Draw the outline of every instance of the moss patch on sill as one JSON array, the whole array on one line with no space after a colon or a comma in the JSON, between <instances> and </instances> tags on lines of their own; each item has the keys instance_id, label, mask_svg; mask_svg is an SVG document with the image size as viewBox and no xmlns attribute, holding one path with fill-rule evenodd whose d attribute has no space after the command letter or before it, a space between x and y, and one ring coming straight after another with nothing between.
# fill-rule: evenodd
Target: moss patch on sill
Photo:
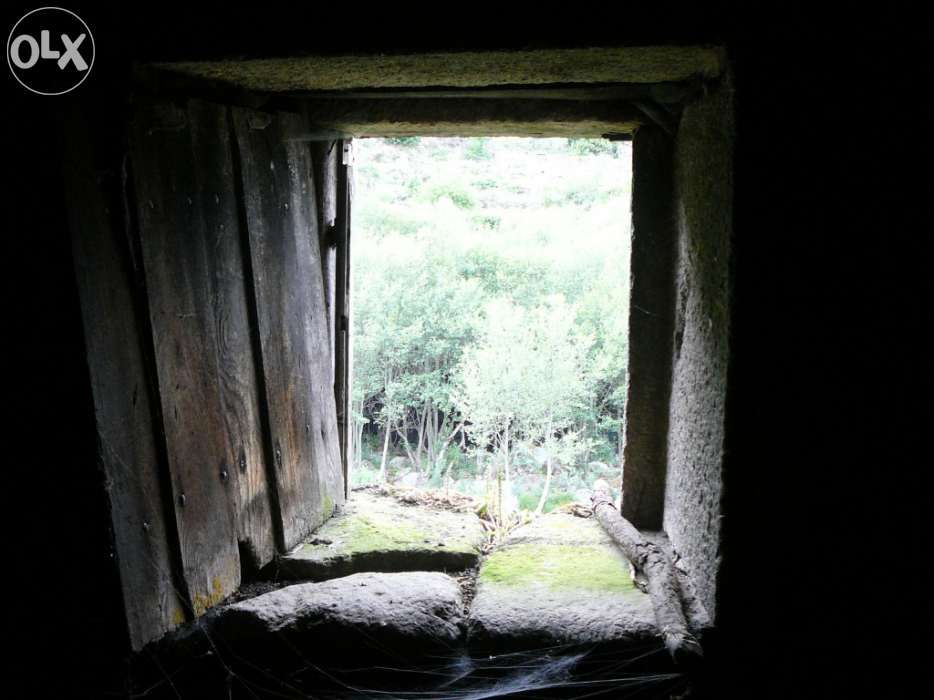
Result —
<instances>
[{"instance_id":1,"label":"moss patch on sill","mask_svg":"<svg viewBox=\"0 0 934 700\"><path fill-rule=\"evenodd\" d=\"M541 543L515 544L495 552L482 565L479 578L480 582L510 586L522 586L538 584L557 590L578 589L613 592L631 592L641 595L632 583L626 560L611 548L604 546L576 546Z\"/></svg>"}]
</instances>

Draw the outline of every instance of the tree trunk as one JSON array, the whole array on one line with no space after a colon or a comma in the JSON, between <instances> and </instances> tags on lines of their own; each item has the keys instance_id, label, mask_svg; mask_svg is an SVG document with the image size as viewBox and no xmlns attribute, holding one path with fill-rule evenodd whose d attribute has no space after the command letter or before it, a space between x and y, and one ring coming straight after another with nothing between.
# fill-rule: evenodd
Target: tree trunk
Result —
<instances>
[{"instance_id":1,"label":"tree trunk","mask_svg":"<svg viewBox=\"0 0 934 700\"><path fill-rule=\"evenodd\" d=\"M413 453L412 448L407 436L407 429L408 425L407 420L404 416L401 422L401 429L397 429L397 433L399 436L407 456L411 464L415 467L416 471L420 471L420 459L417 459L415 454Z\"/></svg>"},{"instance_id":2,"label":"tree trunk","mask_svg":"<svg viewBox=\"0 0 934 700\"><path fill-rule=\"evenodd\" d=\"M392 427L390 422L388 420L385 429L385 435L380 466L379 477L380 484L386 482L386 476L387 458Z\"/></svg>"},{"instance_id":3,"label":"tree trunk","mask_svg":"<svg viewBox=\"0 0 934 700\"><path fill-rule=\"evenodd\" d=\"M509 447L509 421L507 421L505 429L504 446L504 465L505 479L508 483L510 479L509 460L510 460Z\"/></svg>"},{"instance_id":4,"label":"tree trunk","mask_svg":"<svg viewBox=\"0 0 934 700\"><path fill-rule=\"evenodd\" d=\"M440 429L438 418L439 414L438 410L432 405L431 410L431 419L430 423L431 427L430 440L430 459L433 466L440 457L438 451L438 444Z\"/></svg>"},{"instance_id":5,"label":"tree trunk","mask_svg":"<svg viewBox=\"0 0 934 700\"><path fill-rule=\"evenodd\" d=\"M427 430L426 432L428 409L429 403L426 402L421 419L416 413L416 424L418 431L418 440L415 453L416 457L415 469L421 473L422 459L422 452L423 444L427 442L426 438Z\"/></svg>"},{"instance_id":6,"label":"tree trunk","mask_svg":"<svg viewBox=\"0 0 934 700\"><path fill-rule=\"evenodd\" d=\"M463 423L459 423L452 431L448 436L440 447L439 454L445 454L448 447L459 432L461 432L463 428ZM463 441L462 443L462 449L464 446Z\"/></svg>"},{"instance_id":7,"label":"tree trunk","mask_svg":"<svg viewBox=\"0 0 934 700\"><path fill-rule=\"evenodd\" d=\"M620 514L613 502L608 484L601 479L595 483L592 498L594 515L636 569L645 575L658 626L666 647L674 660L680 662L701 656L702 652L700 645L688 629L682 605L682 595L675 570L662 549L642 536L638 530Z\"/></svg>"},{"instance_id":8,"label":"tree trunk","mask_svg":"<svg viewBox=\"0 0 934 700\"><path fill-rule=\"evenodd\" d=\"M546 460L546 478L542 494L535 511L535 515L541 515L549 492L553 472L551 455L550 457L550 453Z\"/></svg>"},{"instance_id":9,"label":"tree trunk","mask_svg":"<svg viewBox=\"0 0 934 700\"><path fill-rule=\"evenodd\" d=\"M362 465L363 459L362 444L362 438L366 421L364 410L364 404L365 402L362 398L359 405L358 414L361 418L355 422L352 437L353 442L352 449L353 460L352 464L358 468Z\"/></svg>"}]
</instances>

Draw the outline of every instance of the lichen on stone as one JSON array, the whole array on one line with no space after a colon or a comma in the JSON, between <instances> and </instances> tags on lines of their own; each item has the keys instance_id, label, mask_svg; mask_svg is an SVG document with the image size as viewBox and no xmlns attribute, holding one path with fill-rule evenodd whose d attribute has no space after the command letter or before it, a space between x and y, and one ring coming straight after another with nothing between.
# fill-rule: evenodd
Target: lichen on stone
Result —
<instances>
[{"instance_id":1,"label":"lichen on stone","mask_svg":"<svg viewBox=\"0 0 934 700\"><path fill-rule=\"evenodd\" d=\"M639 593L632 583L625 559L608 546L577 546L543 543L515 544L495 552L483 563L479 576L480 582L509 586L523 586L539 584L555 590L580 589L614 592L630 592Z\"/></svg>"},{"instance_id":2,"label":"lichen on stone","mask_svg":"<svg viewBox=\"0 0 934 700\"><path fill-rule=\"evenodd\" d=\"M407 524L386 521L357 514L347 519L342 525L340 533L344 549L348 553L363 551L376 551L386 549L396 549L423 545L428 538L426 534L417 528Z\"/></svg>"}]
</instances>

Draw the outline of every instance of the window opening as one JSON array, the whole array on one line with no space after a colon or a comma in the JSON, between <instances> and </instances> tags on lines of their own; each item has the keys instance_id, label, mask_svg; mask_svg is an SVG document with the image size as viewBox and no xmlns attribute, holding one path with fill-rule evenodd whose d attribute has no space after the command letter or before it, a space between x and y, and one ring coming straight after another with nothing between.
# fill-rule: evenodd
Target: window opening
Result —
<instances>
[{"instance_id":1,"label":"window opening","mask_svg":"<svg viewBox=\"0 0 934 700\"><path fill-rule=\"evenodd\" d=\"M596 478L606 479L619 493L626 394L630 232L631 150L629 142L558 138L424 138L410 137L355 139L354 160L352 311L353 356L350 422L350 489L382 484L433 489L471 499L497 526L578 503L589 506L589 491Z\"/></svg>"}]
</instances>

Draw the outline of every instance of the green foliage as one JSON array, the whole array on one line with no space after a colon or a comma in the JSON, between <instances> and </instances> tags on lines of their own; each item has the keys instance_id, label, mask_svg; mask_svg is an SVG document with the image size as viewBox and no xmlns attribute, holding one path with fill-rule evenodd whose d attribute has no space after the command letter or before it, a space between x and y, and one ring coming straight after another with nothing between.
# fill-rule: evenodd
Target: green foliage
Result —
<instances>
[{"instance_id":1,"label":"green foliage","mask_svg":"<svg viewBox=\"0 0 934 700\"><path fill-rule=\"evenodd\" d=\"M473 218L473 221L476 226L492 230L496 230L500 226L501 218L495 215L481 215Z\"/></svg>"},{"instance_id":2,"label":"green foliage","mask_svg":"<svg viewBox=\"0 0 934 700\"><path fill-rule=\"evenodd\" d=\"M480 161L485 160L489 160L493 157L487 147L488 138L472 138L467 140L464 153L464 157L470 160Z\"/></svg>"},{"instance_id":3,"label":"green foliage","mask_svg":"<svg viewBox=\"0 0 934 700\"><path fill-rule=\"evenodd\" d=\"M474 199L469 187L460 182L454 181L437 183L429 187L427 191L427 197L430 202L435 203L443 198L447 198L456 206L462 209L472 209L475 205Z\"/></svg>"},{"instance_id":4,"label":"green foliage","mask_svg":"<svg viewBox=\"0 0 934 700\"><path fill-rule=\"evenodd\" d=\"M618 157L618 151L617 144L611 141L602 139L567 139L567 144L569 151L579 156L606 154L610 155L615 158Z\"/></svg>"},{"instance_id":5,"label":"green foliage","mask_svg":"<svg viewBox=\"0 0 934 700\"><path fill-rule=\"evenodd\" d=\"M400 137L390 137L385 139L387 143L397 146L413 148L420 144L420 138L415 136L402 136Z\"/></svg>"},{"instance_id":6,"label":"green foliage","mask_svg":"<svg viewBox=\"0 0 934 700\"><path fill-rule=\"evenodd\" d=\"M555 433L566 431L572 424L575 411L584 400L585 384L584 360L592 340L576 332L573 313L562 296L552 296L531 312L505 299L495 299L486 306L484 323L478 341L465 352L459 369L454 401L459 411L471 423L471 435L485 448L506 449L509 438L537 444L551 440Z\"/></svg>"},{"instance_id":7,"label":"green foliage","mask_svg":"<svg viewBox=\"0 0 934 700\"><path fill-rule=\"evenodd\" d=\"M535 510L543 492L543 488L529 488L531 489L521 491L518 495L519 505L521 509L531 511ZM574 495L566 491L558 491L551 489L547 498L543 512L547 513L556 508L574 501Z\"/></svg>"},{"instance_id":8,"label":"green foliage","mask_svg":"<svg viewBox=\"0 0 934 700\"><path fill-rule=\"evenodd\" d=\"M569 500L585 484L588 460L617 464L621 421L625 403L628 300L628 159L618 157L629 145L550 139L398 139L358 141L354 206L353 345L352 413L356 426L354 484L370 483L397 473L380 474L387 427L391 434L386 463L396 454L421 473L421 482L441 486L457 481L476 492L476 476L504 466L506 449L520 508L535 508L542 492L548 460L555 471L545 510Z\"/></svg>"}]
</instances>

